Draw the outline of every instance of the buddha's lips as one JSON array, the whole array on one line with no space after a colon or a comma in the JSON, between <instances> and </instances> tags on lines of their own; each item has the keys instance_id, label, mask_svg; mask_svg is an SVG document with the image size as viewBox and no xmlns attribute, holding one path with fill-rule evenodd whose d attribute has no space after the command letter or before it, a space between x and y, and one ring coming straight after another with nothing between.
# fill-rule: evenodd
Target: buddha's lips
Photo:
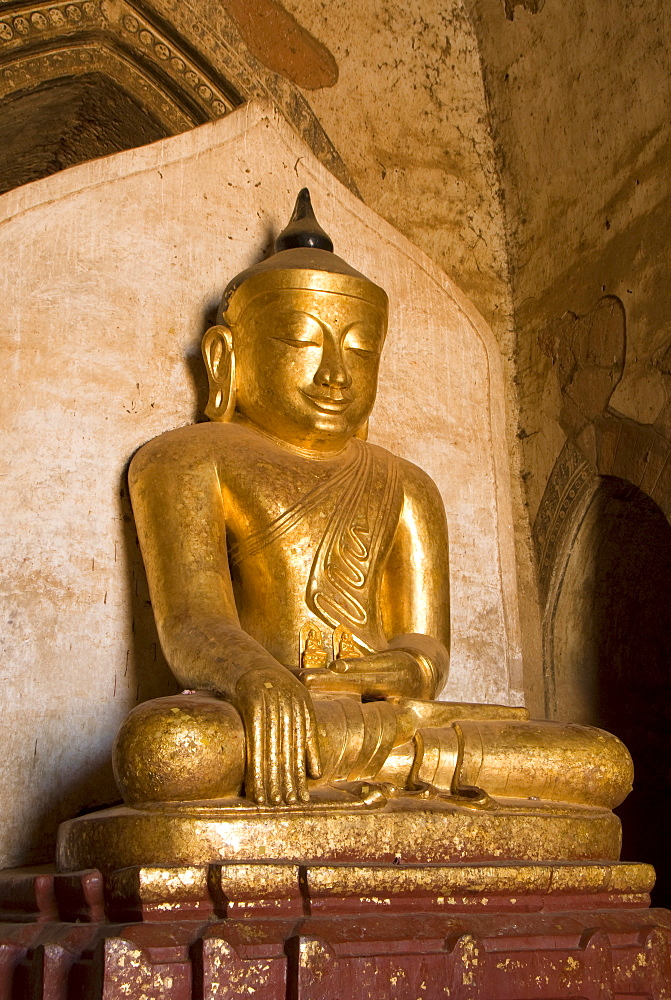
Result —
<instances>
[{"instance_id":1,"label":"buddha's lips","mask_svg":"<svg viewBox=\"0 0 671 1000\"><path fill-rule=\"evenodd\" d=\"M313 395L307 391L301 390L304 396L318 409L328 413L338 413L344 411L351 403L353 399L347 398L339 399L335 399L329 396Z\"/></svg>"}]
</instances>

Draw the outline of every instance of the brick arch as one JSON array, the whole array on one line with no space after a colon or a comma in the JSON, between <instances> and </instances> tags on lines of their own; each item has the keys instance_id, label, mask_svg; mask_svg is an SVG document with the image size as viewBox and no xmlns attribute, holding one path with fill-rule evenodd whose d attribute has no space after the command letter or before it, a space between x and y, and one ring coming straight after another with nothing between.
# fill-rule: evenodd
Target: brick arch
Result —
<instances>
[{"instance_id":1,"label":"brick arch","mask_svg":"<svg viewBox=\"0 0 671 1000\"><path fill-rule=\"evenodd\" d=\"M555 681L553 660L555 615L571 551L603 477L614 477L632 485L648 496L671 522L671 442L656 426L638 423L611 409L611 399L625 372L626 342L626 317L623 302L610 294L599 299L588 313L581 316L569 313L549 323L539 334L539 344L546 355L551 358L557 374L562 401L558 420L567 438L547 482L533 527L543 623L543 665L547 714L553 716L556 705Z\"/></svg>"},{"instance_id":2,"label":"brick arch","mask_svg":"<svg viewBox=\"0 0 671 1000\"><path fill-rule=\"evenodd\" d=\"M671 523L671 444L655 427L638 424L623 417L606 415L592 421L580 436L579 443L569 438L556 461L546 487L533 528L533 537L537 560L543 631L543 666L547 715L552 716L555 701L554 672L552 661L554 618L571 550L602 477L615 477L636 487L652 499Z\"/></svg>"},{"instance_id":3,"label":"brick arch","mask_svg":"<svg viewBox=\"0 0 671 1000\"><path fill-rule=\"evenodd\" d=\"M533 538L537 559L539 590L541 602L544 694L546 716L551 719L557 717L557 699L554 657L554 628L557 607L573 545L599 484L599 474L572 441L568 440L561 452L550 475L533 528Z\"/></svg>"},{"instance_id":4,"label":"brick arch","mask_svg":"<svg viewBox=\"0 0 671 1000\"><path fill-rule=\"evenodd\" d=\"M568 438L554 466L544 493L534 525L533 536L537 560L543 629L543 665L546 711L551 718L554 714L556 699L553 658L555 613L563 584L569 557L588 510L603 477L613 477L637 487L651 499L671 523L671 443L653 427L638 424L625 418L607 415L591 422L586 433L581 434L580 445Z\"/></svg>"},{"instance_id":5,"label":"brick arch","mask_svg":"<svg viewBox=\"0 0 671 1000\"><path fill-rule=\"evenodd\" d=\"M0 14L0 191L4 191L78 162L167 137L228 113L243 100L233 85L126 0L113 4L77 0L48 6L20 5Z\"/></svg>"},{"instance_id":6,"label":"brick arch","mask_svg":"<svg viewBox=\"0 0 671 1000\"><path fill-rule=\"evenodd\" d=\"M658 875L655 905L667 905L671 896L671 870L667 847L671 824L671 807L658 801L658 790L664 787L671 740L671 677L667 668L671 651L671 607L667 599L671 581L671 526L662 509L644 492L625 478L593 473L583 506L575 502L565 544L556 561L549 591L544 624L548 715L558 720L599 726L621 738L633 756L636 778L633 791L618 811L624 827L623 860L639 859L654 864Z\"/></svg>"},{"instance_id":7,"label":"brick arch","mask_svg":"<svg viewBox=\"0 0 671 1000\"><path fill-rule=\"evenodd\" d=\"M627 481L648 495L671 521L671 444L660 432L650 425L642 425L628 419L608 415L593 422L596 472L602 476L614 476Z\"/></svg>"}]
</instances>

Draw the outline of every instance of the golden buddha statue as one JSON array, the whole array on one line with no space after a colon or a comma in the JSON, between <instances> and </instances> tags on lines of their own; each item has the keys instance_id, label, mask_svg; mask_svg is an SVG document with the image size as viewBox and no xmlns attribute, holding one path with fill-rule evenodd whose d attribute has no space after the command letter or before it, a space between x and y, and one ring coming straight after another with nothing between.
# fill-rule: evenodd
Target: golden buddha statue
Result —
<instances>
[{"instance_id":1,"label":"golden buddha statue","mask_svg":"<svg viewBox=\"0 0 671 1000\"><path fill-rule=\"evenodd\" d=\"M202 339L209 381L208 422L165 433L140 449L129 470L131 496L161 644L184 694L140 704L123 723L114 750L114 770L126 805L63 824L59 857L62 868L159 863L186 864L225 858L374 857L416 860L617 858L620 824L611 811L630 791L631 759L617 738L594 728L529 721L525 709L437 702L448 675L450 627L447 524L439 490L422 470L365 440L387 328L386 292L335 255L331 241L315 220L307 190L303 190L273 255L232 279L223 296L218 322Z\"/></svg>"}]
</instances>

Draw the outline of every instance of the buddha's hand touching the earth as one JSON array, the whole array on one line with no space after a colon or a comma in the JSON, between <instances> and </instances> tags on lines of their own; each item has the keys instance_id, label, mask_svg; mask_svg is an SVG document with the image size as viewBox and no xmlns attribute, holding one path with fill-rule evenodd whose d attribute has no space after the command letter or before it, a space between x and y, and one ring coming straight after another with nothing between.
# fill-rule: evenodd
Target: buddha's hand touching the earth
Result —
<instances>
[{"instance_id":1,"label":"buddha's hand touching the earth","mask_svg":"<svg viewBox=\"0 0 671 1000\"><path fill-rule=\"evenodd\" d=\"M321 777L321 769L314 712L310 696L305 686L285 668L279 664L275 667L254 667L246 671L237 681L233 701L241 716L245 730L247 754L245 777L245 794L259 805L278 805L309 801L307 777L317 778Z\"/></svg>"}]
</instances>

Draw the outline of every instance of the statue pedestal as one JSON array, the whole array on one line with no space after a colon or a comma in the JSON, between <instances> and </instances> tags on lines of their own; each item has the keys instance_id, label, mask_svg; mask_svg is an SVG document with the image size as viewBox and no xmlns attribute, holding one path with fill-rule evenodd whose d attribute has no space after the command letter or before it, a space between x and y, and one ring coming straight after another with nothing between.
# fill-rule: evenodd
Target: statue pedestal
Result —
<instances>
[{"instance_id":1,"label":"statue pedestal","mask_svg":"<svg viewBox=\"0 0 671 1000\"><path fill-rule=\"evenodd\" d=\"M552 856L566 861L617 860L620 852L620 822L610 810L557 803L513 799L489 800L484 808L461 804L455 796L412 796L403 794L387 799L374 784L363 782L360 789L369 796L338 802L334 788L315 789L310 806L258 807L245 800L171 804L149 808L117 806L65 821L59 828L57 862L60 872L96 868L106 873L137 866L175 867L223 862L312 864L346 863L461 864L497 862L503 858L517 862L538 862Z\"/></svg>"},{"instance_id":2,"label":"statue pedestal","mask_svg":"<svg viewBox=\"0 0 671 1000\"><path fill-rule=\"evenodd\" d=\"M626 997L666 1000L671 982L671 911L650 909L648 891L655 877L650 866L616 863L507 863L456 865L391 865L239 863L175 868L131 868L103 875L97 869L65 875L46 870L18 870L0 875L0 997L45 1000L240 998L259 1000L297 1000L450 998L454 1000L622 1000Z\"/></svg>"}]
</instances>

